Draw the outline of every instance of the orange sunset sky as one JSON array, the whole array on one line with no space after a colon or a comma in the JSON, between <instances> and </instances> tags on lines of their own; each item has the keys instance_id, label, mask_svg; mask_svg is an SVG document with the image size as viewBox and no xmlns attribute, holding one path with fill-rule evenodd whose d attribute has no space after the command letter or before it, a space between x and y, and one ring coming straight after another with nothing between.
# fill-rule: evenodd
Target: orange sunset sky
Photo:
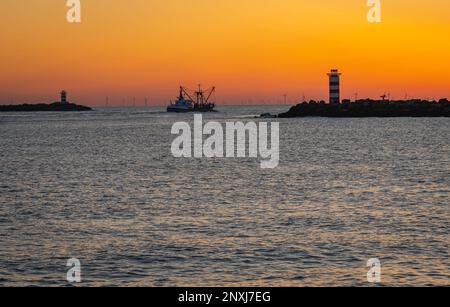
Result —
<instances>
[{"instance_id":1,"label":"orange sunset sky","mask_svg":"<svg viewBox=\"0 0 450 307\"><path fill-rule=\"evenodd\" d=\"M82 23L70 25L66 20L66 0L0 0L0 104L56 101L61 88L67 90L71 101L92 106L103 105L108 94L111 105L121 105L124 97L129 103L134 95L140 105L146 95L151 104L164 105L176 96L179 84L192 88L199 82L206 87L217 86L217 103L240 103L281 102L283 93L287 93L290 101L297 100L304 94L307 99L327 99L327 72L332 68L338 68L342 73L342 98L354 98L354 93L358 91L359 98L374 97L390 92L392 98L404 98L406 94L420 98L450 97L450 0L382 0L382 24L369 24L366 19L368 8L365 0L129 0L82 0Z\"/></svg>"}]
</instances>

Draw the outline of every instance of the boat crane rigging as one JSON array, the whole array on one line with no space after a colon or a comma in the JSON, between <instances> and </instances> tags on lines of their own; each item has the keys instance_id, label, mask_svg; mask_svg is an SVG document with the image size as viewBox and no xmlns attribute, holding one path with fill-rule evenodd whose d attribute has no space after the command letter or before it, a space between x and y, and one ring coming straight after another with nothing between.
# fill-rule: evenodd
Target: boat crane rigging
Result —
<instances>
[{"instance_id":1,"label":"boat crane rigging","mask_svg":"<svg viewBox=\"0 0 450 307\"><path fill-rule=\"evenodd\" d=\"M203 112L214 112L215 103L211 101L216 89L214 86L204 91L202 89L200 84L197 90L191 90L185 87L180 86L180 91L178 99L175 103L171 103L168 107L168 112L190 112L194 111Z\"/></svg>"}]
</instances>

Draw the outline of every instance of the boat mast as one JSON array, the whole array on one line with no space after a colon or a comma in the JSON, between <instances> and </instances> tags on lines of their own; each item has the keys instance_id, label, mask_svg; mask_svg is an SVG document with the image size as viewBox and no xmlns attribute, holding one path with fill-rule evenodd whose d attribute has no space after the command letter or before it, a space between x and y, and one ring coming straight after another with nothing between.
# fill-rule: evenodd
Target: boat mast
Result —
<instances>
[{"instance_id":1,"label":"boat mast","mask_svg":"<svg viewBox=\"0 0 450 307\"><path fill-rule=\"evenodd\" d=\"M203 91L201 90L201 86L199 83L198 87L198 91L194 94L196 94L197 102L198 105L202 105L204 104L204 100Z\"/></svg>"},{"instance_id":2,"label":"boat mast","mask_svg":"<svg viewBox=\"0 0 450 307\"><path fill-rule=\"evenodd\" d=\"M181 93L183 93L188 96L188 97L191 101L195 101L194 100L189 94L186 90L187 89L184 89L181 85L180 89Z\"/></svg>"}]
</instances>

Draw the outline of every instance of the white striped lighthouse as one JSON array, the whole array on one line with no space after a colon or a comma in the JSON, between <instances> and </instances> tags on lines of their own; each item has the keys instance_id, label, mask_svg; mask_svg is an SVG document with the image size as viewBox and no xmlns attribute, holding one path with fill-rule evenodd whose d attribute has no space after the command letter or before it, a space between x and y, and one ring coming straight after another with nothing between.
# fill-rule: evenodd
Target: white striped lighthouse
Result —
<instances>
[{"instance_id":1,"label":"white striped lighthouse","mask_svg":"<svg viewBox=\"0 0 450 307\"><path fill-rule=\"evenodd\" d=\"M60 103L65 104L67 104L68 103L67 98L67 93L64 89L63 92L62 90L60 94L61 98Z\"/></svg>"},{"instance_id":2,"label":"white striped lighthouse","mask_svg":"<svg viewBox=\"0 0 450 307\"><path fill-rule=\"evenodd\" d=\"M339 73L337 69L333 69L328 73L329 79L329 103L332 104L340 104L340 77L341 73Z\"/></svg>"}]
</instances>

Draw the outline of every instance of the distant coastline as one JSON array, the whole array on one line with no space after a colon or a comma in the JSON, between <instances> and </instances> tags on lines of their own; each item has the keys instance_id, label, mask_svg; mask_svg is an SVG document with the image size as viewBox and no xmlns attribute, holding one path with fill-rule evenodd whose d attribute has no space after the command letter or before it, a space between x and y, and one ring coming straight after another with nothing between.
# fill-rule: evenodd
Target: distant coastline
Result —
<instances>
[{"instance_id":1,"label":"distant coastline","mask_svg":"<svg viewBox=\"0 0 450 307\"><path fill-rule=\"evenodd\" d=\"M93 110L89 107L75 104L68 101L68 94L64 89L60 93L60 101L55 102L50 104L41 103L37 104L32 104L10 105L0 105L0 112L42 112L40 111L49 112L60 112L89 111Z\"/></svg>"},{"instance_id":2,"label":"distant coastline","mask_svg":"<svg viewBox=\"0 0 450 307\"><path fill-rule=\"evenodd\" d=\"M355 101L345 100L341 103L327 104L323 101L317 102L318 101L303 102L291 108L288 112L279 114L278 118L307 117L397 117L450 117L450 102L446 99L441 99L438 101L432 101L416 99L408 100L384 100L363 99Z\"/></svg>"},{"instance_id":3,"label":"distant coastline","mask_svg":"<svg viewBox=\"0 0 450 307\"><path fill-rule=\"evenodd\" d=\"M450 103L447 98L443 98L438 101L432 101L419 99L399 100L391 100L387 94L380 96L381 100L368 99L355 99L355 102L348 99L341 100L341 77L342 73L337 69L331 69L328 74L329 88L329 100L327 104L325 101L305 101L293 107L287 112L272 117L284 118L301 117L346 117L350 118L365 117L450 117ZM271 118L272 114L264 114L260 117Z\"/></svg>"},{"instance_id":4,"label":"distant coastline","mask_svg":"<svg viewBox=\"0 0 450 307\"><path fill-rule=\"evenodd\" d=\"M43 103L35 104L8 105L0 105L0 112L41 112L39 111L48 112L60 112L89 111L93 110L89 107L88 107L71 103L66 103L54 102L56 103L47 104Z\"/></svg>"}]
</instances>

